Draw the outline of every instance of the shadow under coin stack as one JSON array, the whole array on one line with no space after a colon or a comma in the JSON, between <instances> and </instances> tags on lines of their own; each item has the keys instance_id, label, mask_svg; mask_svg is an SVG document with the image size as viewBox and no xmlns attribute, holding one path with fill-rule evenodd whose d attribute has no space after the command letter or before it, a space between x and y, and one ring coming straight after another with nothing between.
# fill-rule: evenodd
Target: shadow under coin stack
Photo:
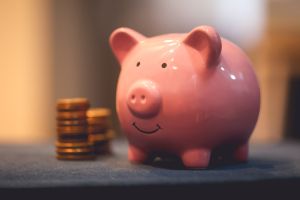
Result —
<instances>
[{"instance_id":1,"label":"shadow under coin stack","mask_svg":"<svg viewBox=\"0 0 300 200\"><path fill-rule=\"evenodd\" d=\"M95 151L93 143L89 142L87 130L87 110L89 109L90 105L89 101L84 98L75 98L71 99L61 99L57 101L57 140L56 145L57 159L64 160L85 160L96 159Z\"/></svg>"},{"instance_id":2,"label":"shadow under coin stack","mask_svg":"<svg viewBox=\"0 0 300 200\"><path fill-rule=\"evenodd\" d=\"M94 144L95 152L97 155L110 153L111 151L110 142L114 137L114 133L112 129L111 128L111 122L110 115L111 117L111 112L109 109L105 108L92 108L87 111L88 130L89 140L90 142Z\"/></svg>"}]
</instances>

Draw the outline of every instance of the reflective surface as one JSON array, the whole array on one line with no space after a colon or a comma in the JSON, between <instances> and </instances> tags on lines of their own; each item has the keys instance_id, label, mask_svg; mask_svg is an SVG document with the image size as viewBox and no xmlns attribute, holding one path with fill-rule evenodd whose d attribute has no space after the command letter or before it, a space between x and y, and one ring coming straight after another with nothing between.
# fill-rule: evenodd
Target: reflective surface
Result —
<instances>
[{"instance_id":1,"label":"reflective surface","mask_svg":"<svg viewBox=\"0 0 300 200\"><path fill-rule=\"evenodd\" d=\"M129 159L134 162L145 162L153 153L164 154L173 154L179 156L187 168L206 168L209 164L211 152L217 148L223 148L228 151L233 159L239 162L246 161L248 154L248 140L255 125L259 112L260 96L258 84L250 62L246 56L238 47L226 40L220 38L213 28L206 26L200 26L186 34L171 34L148 38L130 29L120 28L113 32L110 39L111 46L121 65L121 71L118 83L117 96L117 110L123 132L127 135L129 143Z\"/></svg>"}]
</instances>

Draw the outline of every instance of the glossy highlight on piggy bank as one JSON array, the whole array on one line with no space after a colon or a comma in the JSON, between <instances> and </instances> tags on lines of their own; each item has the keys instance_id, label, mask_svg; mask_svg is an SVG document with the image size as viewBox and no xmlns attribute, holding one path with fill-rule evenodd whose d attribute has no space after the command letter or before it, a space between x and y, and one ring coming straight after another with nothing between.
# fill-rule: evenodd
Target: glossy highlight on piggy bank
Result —
<instances>
[{"instance_id":1,"label":"glossy highlight on piggy bank","mask_svg":"<svg viewBox=\"0 0 300 200\"><path fill-rule=\"evenodd\" d=\"M149 160L154 155L161 155L168 154L177 156L181 159L184 166L188 168L208 168L212 157L218 148L228 152L229 159L238 162L248 161L248 142L257 120L260 107L260 93L258 83L250 61L240 48L229 41L220 37L214 28L207 26L200 26L185 34L169 34L152 37L146 37L130 28L118 28L110 35L110 45L121 66L121 70L118 82L116 102L117 111L122 130L127 137L129 143L128 156L129 160L135 163L143 163Z\"/></svg>"}]
</instances>

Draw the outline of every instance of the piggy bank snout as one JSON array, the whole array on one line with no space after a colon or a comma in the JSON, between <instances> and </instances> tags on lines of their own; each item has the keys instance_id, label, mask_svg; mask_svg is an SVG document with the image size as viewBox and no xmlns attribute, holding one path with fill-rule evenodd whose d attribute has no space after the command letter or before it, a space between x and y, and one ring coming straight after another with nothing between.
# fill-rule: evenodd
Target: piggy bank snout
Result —
<instances>
[{"instance_id":1,"label":"piggy bank snout","mask_svg":"<svg viewBox=\"0 0 300 200\"><path fill-rule=\"evenodd\" d=\"M139 81L135 83L130 87L130 88L127 95L127 104L131 113L137 117L144 118L149 118L153 117L158 114L161 106L161 96L157 87L156 84L151 81Z\"/></svg>"}]
</instances>

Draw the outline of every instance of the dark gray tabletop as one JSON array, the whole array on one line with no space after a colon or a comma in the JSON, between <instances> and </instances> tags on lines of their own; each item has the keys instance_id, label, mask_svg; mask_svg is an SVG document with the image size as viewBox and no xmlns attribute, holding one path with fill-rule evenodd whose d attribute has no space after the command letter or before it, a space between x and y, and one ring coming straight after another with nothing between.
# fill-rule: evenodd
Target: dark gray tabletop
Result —
<instances>
[{"instance_id":1,"label":"dark gray tabletop","mask_svg":"<svg viewBox=\"0 0 300 200\"><path fill-rule=\"evenodd\" d=\"M168 165L136 165L130 164L127 160L127 143L123 140L118 140L113 142L113 155L101 157L94 161L60 161L55 158L55 150L54 145L14 146L0 146L0 188L26 188L55 187L68 186L66 187L113 186L170 185L187 184L199 184L241 182L272 180L281 180L300 179L300 143L283 142L278 144L258 145L251 145L249 162L245 164L229 165L224 165L218 166L205 170L185 170L179 166L168 163Z\"/></svg>"}]
</instances>

